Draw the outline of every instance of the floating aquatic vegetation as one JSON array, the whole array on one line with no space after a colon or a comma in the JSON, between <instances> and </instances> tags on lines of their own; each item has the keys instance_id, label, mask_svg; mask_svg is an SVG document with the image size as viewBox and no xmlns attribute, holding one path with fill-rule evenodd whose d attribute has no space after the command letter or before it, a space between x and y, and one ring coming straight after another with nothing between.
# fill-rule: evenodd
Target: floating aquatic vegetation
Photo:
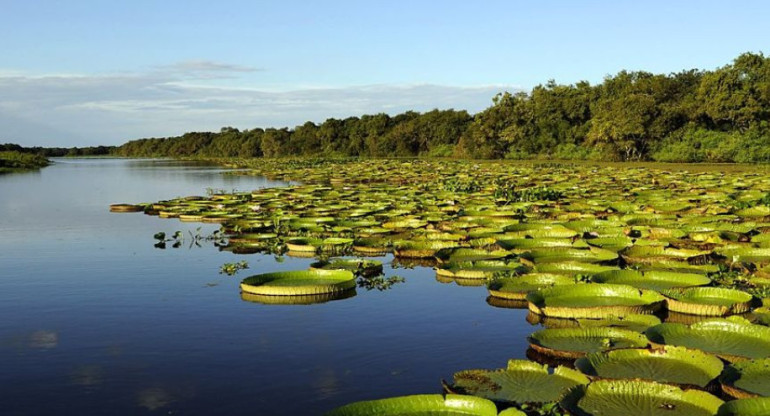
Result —
<instances>
[{"instance_id":1,"label":"floating aquatic vegetation","mask_svg":"<svg viewBox=\"0 0 770 416\"><path fill-rule=\"evenodd\" d=\"M291 271L260 274L245 278L241 283L241 291L258 295L281 296L301 296L343 292L356 287L356 282L352 272L345 270L308 270L304 271Z\"/></svg>"},{"instance_id":2,"label":"floating aquatic vegetation","mask_svg":"<svg viewBox=\"0 0 770 416\"><path fill-rule=\"evenodd\" d=\"M702 316L739 313L767 325L770 314L762 308L749 312L759 298L770 298L770 215L766 175L742 171L684 171L628 166L415 160L275 161L263 160L246 174L303 181L297 185L244 192L234 191L110 208L187 221L219 223L222 230L212 239L193 233L155 236L159 246L199 245L205 240L234 253L264 253L314 258L313 270L259 275L244 279L243 300L290 304L323 302L355 295L355 288L384 289L401 280L396 276L386 278L371 260L333 259L329 256L384 256L393 253L392 268L436 267L437 280L462 285L485 285L490 278L488 303L496 307L529 307L528 320L547 327L529 337L531 351L559 358L593 357L597 376L626 353L626 362L671 362L670 368L644 367L653 380L674 380L663 371L687 367L688 359L673 352L682 347L701 350L691 355L713 354L731 360L770 357L770 328L735 318L712 320ZM718 403L709 397L653 383L619 381L613 385L598 381L572 390L585 392L571 411L577 414L714 414ZM744 414L738 401L723 405L724 414ZM649 339L659 350L622 351L617 349L647 347ZM652 314L665 309L666 324ZM329 281L319 278L319 272L338 276ZM446 398L434 395L431 400L440 405ZM694 383L700 385L713 371L706 365L710 372ZM611 392L597 394L604 385ZM682 369L680 376L695 374Z\"/></svg>"},{"instance_id":3,"label":"floating aquatic vegetation","mask_svg":"<svg viewBox=\"0 0 770 416\"><path fill-rule=\"evenodd\" d=\"M539 404L558 401L565 391L580 384L587 384L589 379L579 372L565 367L556 367L551 374L547 366L542 365L525 360L510 360L506 369L490 370L467 370L455 373L453 377L454 382L447 386L452 391L486 398L498 402L521 405L527 403Z\"/></svg>"},{"instance_id":4,"label":"floating aquatic vegetation","mask_svg":"<svg viewBox=\"0 0 770 416\"><path fill-rule=\"evenodd\" d=\"M560 402L562 407L568 410L571 414L579 416L607 415L664 416L714 416L724 402L711 394L698 390L684 390L678 387L654 382L638 380L599 380L586 385L581 385L571 389Z\"/></svg>"},{"instance_id":5,"label":"floating aquatic vegetation","mask_svg":"<svg viewBox=\"0 0 770 416\"><path fill-rule=\"evenodd\" d=\"M661 292L666 298L666 304L669 311L694 315L713 316L722 316L734 314L741 314L750 311L755 302L754 297L750 294L738 290L732 289L713 287L696 287L698 288L674 289L669 289Z\"/></svg>"},{"instance_id":6,"label":"floating aquatic vegetation","mask_svg":"<svg viewBox=\"0 0 770 416\"><path fill-rule=\"evenodd\" d=\"M649 343L643 334L627 329L612 327L579 327L577 328L564 328L544 329L531 334L528 339L531 348L538 352L552 357L572 359L579 358L589 353L621 348L645 348Z\"/></svg>"},{"instance_id":7,"label":"floating aquatic vegetation","mask_svg":"<svg viewBox=\"0 0 770 416\"><path fill-rule=\"evenodd\" d=\"M723 365L722 360L698 350L691 350L683 347L669 346L657 349L618 349L610 351L595 353L590 353L575 362L575 367L588 376L613 379L641 379L666 383L695 386L703 388L723 372Z\"/></svg>"},{"instance_id":8,"label":"floating aquatic vegetation","mask_svg":"<svg viewBox=\"0 0 770 416\"><path fill-rule=\"evenodd\" d=\"M714 318L687 325L676 323L665 323L650 328L645 332L650 341L656 344L677 345L700 350L713 354L730 361L738 361L750 358L763 358L770 357L770 328L759 325L755 325L744 319L735 317L724 319Z\"/></svg>"},{"instance_id":9,"label":"floating aquatic vegetation","mask_svg":"<svg viewBox=\"0 0 770 416\"><path fill-rule=\"evenodd\" d=\"M733 363L726 367L724 372L719 380L725 393L734 398L740 399L758 397L770 397L770 359L756 359Z\"/></svg>"},{"instance_id":10,"label":"floating aquatic vegetation","mask_svg":"<svg viewBox=\"0 0 770 416\"><path fill-rule=\"evenodd\" d=\"M412 415L417 416L441 415L454 416L497 416L497 408L493 402L479 397L464 395L449 394L445 395L432 394L430 395L415 395L390 398L352 403L338 408L326 413L325 416L367 416L371 415L390 416Z\"/></svg>"},{"instance_id":11,"label":"floating aquatic vegetation","mask_svg":"<svg viewBox=\"0 0 770 416\"><path fill-rule=\"evenodd\" d=\"M539 290L528 294L529 308L534 313L552 317L571 318L600 318L610 316L620 316L630 314L650 314L656 312L663 306L664 298L657 292L640 290L626 285L600 284L578 284L574 285L561 285Z\"/></svg>"}]
</instances>

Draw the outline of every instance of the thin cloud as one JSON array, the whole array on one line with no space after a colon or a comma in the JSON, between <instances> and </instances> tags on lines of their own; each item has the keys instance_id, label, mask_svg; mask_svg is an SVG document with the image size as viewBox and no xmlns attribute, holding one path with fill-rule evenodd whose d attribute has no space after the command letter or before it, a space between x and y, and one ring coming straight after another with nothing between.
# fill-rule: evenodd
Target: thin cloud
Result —
<instances>
[{"instance_id":1,"label":"thin cloud","mask_svg":"<svg viewBox=\"0 0 770 416\"><path fill-rule=\"evenodd\" d=\"M169 65L155 66L155 70L160 73L165 73L185 79L194 79L203 80L233 78L237 77L237 74L250 73L264 71L264 68L259 68L225 63L207 60L188 60Z\"/></svg>"},{"instance_id":2,"label":"thin cloud","mask_svg":"<svg viewBox=\"0 0 770 416\"><path fill-rule=\"evenodd\" d=\"M259 69L206 61L189 61L167 66L166 70L124 74L27 76L0 72L0 120L6 121L0 129L0 142L14 142L30 146L80 146L102 144L120 144L130 139L178 135L188 131L218 131L220 127L229 126L240 128L297 126L307 121L321 122L328 118L342 118L384 112L393 114L409 110L424 111L453 108L476 112L491 105L491 99L497 92L518 90L508 85L466 86L453 86L426 84L402 85L385 84L329 88L305 88L287 91L274 91L243 87L226 87L207 85L191 85L188 81L209 79L206 74L219 78L232 74L253 72Z\"/></svg>"}]
</instances>

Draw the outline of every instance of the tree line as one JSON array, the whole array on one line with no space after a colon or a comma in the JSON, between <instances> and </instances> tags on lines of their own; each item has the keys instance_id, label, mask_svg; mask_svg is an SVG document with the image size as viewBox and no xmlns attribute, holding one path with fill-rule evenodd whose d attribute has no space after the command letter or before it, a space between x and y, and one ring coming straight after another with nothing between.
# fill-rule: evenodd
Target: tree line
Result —
<instances>
[{"instance_id":1,"label":"tree line","mask_svg":"<svg viewBox=\"0 0 770 416\"><path fill-rule=\"evenodd\" d=\"M175 137L132 140L109 151L112 155L136 157L444 157L494 159L535 159L650 160L672 162L770 162L770 60L761 53L743 53L730 64L710 71L693 69L669 74L654 74L642 71L622 71L594 85L584 81L567 86L550 81L527 92L501 93L494 97L490 107L474 115L462 110L435 110L423 113L411 111L396 115L378 114L328 120L319 124L307 122L294 128L257 128L243 131L228 126L217 132L191 132Z\"/></svg>"},{"instance_id":2,"label":"tree line","mask_svg":"<svg viewBox=\"0 0 770 416\"><path fill-rule=\"evenodd\" d=\"M20 145L11 143L0 144L0 151L13 152L17 152L27 154L32 154L47 157L65 157L88 156L109 156L113 154L117 146L102 146L78 147L67 148L59 147L24 147Z\"/></svg>"}]
</instances>

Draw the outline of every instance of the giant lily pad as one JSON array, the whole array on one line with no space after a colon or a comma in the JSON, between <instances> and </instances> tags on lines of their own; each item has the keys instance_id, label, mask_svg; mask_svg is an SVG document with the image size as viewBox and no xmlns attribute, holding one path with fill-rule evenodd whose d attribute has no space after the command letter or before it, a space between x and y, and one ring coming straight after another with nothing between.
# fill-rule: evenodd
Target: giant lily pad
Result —
<instances>
[{"instance_id":1,"label":"giant lily pad","mask_svg":"<svg viewBox=\"0 0 770 416\"><path fill-rule=\"evenodd\" d=\"M664 299L660 294L650 291L643 291L627 285L597 284L580 284L569 286L555 286L530 293L527 298L531 312L553 317L574 318L600 318L608 316L620 316L630 314L649 314L661 309Z\"/></svg>"},{"instance_id":2,"label":"giant lily pad","mask_svg":"<svg viewBox=\"0 0 770 416\"><path fill-rule=\"evenodd\" d=\"M534 268L535 271L543 273L555 273L575 275L582 274L593 274L612 271L615 270L621 270L615 266L608 266L591 263L573 262L562 262L560 263L553 263L537 264Z\"/></svg>"},{"instance_id":3,"label":"giant lily pad","mask_svg":"<svg viewBox=\"0 0 770 416\"><path fill-rule=\"evenodd\" d=\"M526 319L531 325L540 324L546 328L578 328L601 327L612 327L629 329L629 330L641 332L652 326L660 324L661 320L654 315L646 315L636 314L614 317L608 317L597 319L577 319L553 318L535 314L530 311ZM524 307L528 307L525 302Z\"/></svg>"},{"instance_id":4,"label":"giant lily pad","mask_svg":"<svg viewBox=\"0 0 770 416\"><path fill-rule=\"evenodd\" d=\"M501 260L511 256L514 253L504 250L488 250L476 248L462 248L452 247L438 250L435 255L436 259L442 263L450 263L469 262L481 260Z\"/></svg>"},{"instance_id":5,"label":"giant lily pad","mask_svg":"<svg viewBox=\"0 0 770 416\"><path fill-rule=\"evenodd\" d=\"M697 350L692 350L682 347L666 346L659 349L621 349L597 353L591 353L575 361L576 368L590 376L615 379L631 379L635 378L667 383L671 383L704 387L721 373L724 366L721 360L713 356Z\"/></svg>"},{"instance_id":6,"label":"giant lily pad","mask_svg":"<svg viewBox=\"0 0 770 416\"><path fill-rule=\"evenodd\" d=\"M770 359L757 359L734 363L725 368L724 372L720 378L720 382L724 392L735 398L748 398L761 396L766 397L770 396Z\"/></svg>"},{"instance_id":7,"label":"giant lily pad","mask_svg":"<svg viewBox=\"0 0 770 416\"><path fill-rule=\"evenodd\" d=\"M479 397L462 395L448 394L446 396L435 394L429 395L414 395L367 401L356 402L335 409L325 414L327 416L428 416L436 415L449 416L497 416L497 409L493 402Z\"/></svg>"},{"instance_id":8,"label":"giant lily pad","mask_svg":"<svg viewBox=\"0 0 770 416\"><path fill-rule=\"evenodd\" d=\"M615 252L598 248L592 247L588 249L562 248L540 249L535 249L522 253L521 257L532 261L535 263L558 263L571 261L575 261L587 263L596 263L615 260L619 257Z\"/></svg>"},{"instance_id":9,"label":"giant lily pad","mask_svg":"<svg viewBox=\"0 0 770 416\"><path fill-rule=\"evenodd\" d=\"M470 279L487 279L492 277L496 273L503 272L512 273L523 272L527 269L522 265L518 263L499 260L476 260L478 261L458 262L445 263L438 266L436 270L437 275L453 278Z\"/></svg>"},{"instance_id":10,"label":"giant lily pad","mask_svg":"<svg viewBox=\"0 0 770 416\"><path fill-rule=\"evenodd\" d=\"M544 329L531 334L528 338L531 348L542 354L560 358L579 358L589 353L621 348L639 348L648 346L648 340L640 333L626 329L611 327L586 327L584 328L562 328Z\"/></svg>"},{"instance_id":11,"label":"giant lily pad","mask_svg":"<svg viewBox=\"0 0 770 416\"><path fill-rule=\"evenodd\" d=\"M757 398L751 398L729 401L724 403L719 409L717 416L765 416L770 415L770 398L764 397Z\"/></svg>"},{"instance_id":12,"label":"giant lily pad","mask_svg":"<svg viewBox=\"0 0 770 416\"><path fill-rule=\"evenodd\" d=\"M688 273L679 273L675 272L651 270L647 271L629 270L615 270L599 273L591 277L591 280L597 283L625 284L642 289L656 290L660 290L678 287L703 286L711 283L711 279L702 274Z\"/></svg>"},{"instance_id":13,"label":"giant lily pad","mask_svg":"<svg viewBox=\"0 0 770 416\"><path fill-rule=\"evenodd\" d=\"M308 270L304 271L289 271L260 274L245 278L241 283L240 287L243 292L259 295L282 296L294 296L317 295L329 293L336 293L346 291L356 287L355 279L352 272L344 270Z\"/></svg>"},{"instance_id":14,"label":"giant lily pad","mask_svg":"<svg viewBox=\"0 0 770 416\"><path fill-rule=\"evenodd\" d=\"M446 248L460 247L459 243L452 241L447 241L437 240L433 241L425 240L420 241L398 241L394 243L394 255L398 257L411 258L433 258L439 250Z\"/></svg>"},{"instance_id":15,"label":"giant lily pad","mask_svg":"<svg viewBox=\"0 0 770 416\"><path fill-rule=\"evenodd\" d=\"M382 262L374 260L358 259L329 259L311 263L310 268L312 269L335 270L348 270L356 274L366 276L376 275L382 273Z\"/></svg>"},{"instance_id":16,"label":"giant lily pad","mask_svg":"<svg viewBox=\"0 0 770 416\"><path fill-rule=\"evenodd\" d=\"M556 274L532 273L519 276L495 278L488 285L488 289L491 296L507 299L518 300L525 300L527 294L533 291L548 287L559 285L572 285L576 282L572 277Z\"/></svg>"},{"instance_id":17,"label":"giant lily pad","mask_svg":"<svg viewBox=\"0 0 770 416\"><path fill-rule=\"evenodd\" d=\"M623 415L644 416L714 416L724 402L711 394L697 390L684 390L678 387L654 382L638 380L599 380L586 385L580 385L570 390L560 403L566 409L572 414L578 416L593 416L606 415L619 416Z\"/></svg>"},{"instance_id":18,"label":"giant lily pad","mask_svg":"<svg viewBox=\"0 0 770 416\"><path fill-rule=\"evenodd\" d=\"M518 404L533 403L545 403L557 401L566 390L580 384L585 384L589 382L588 378L579 372L568 368L559 366L549 375L548 367L526 360L510 360L506 369L494 370L466 370L454 374L454 383L450 389L463 393L482 397L499 402Z\"/></svg>"},{"instance_id":19,"label":"giant lily pad","mask_svg":"<svg viewBox=\"0 0 770 416\"><path fill-rule=\"evenodd\" d=\"M693 287L695 288L677 289L669 289L661 292L666 298L667 307L670 311L695 315L712 316L723 316L731 314L739 314L749 312L754 302L754 297L748 293L732 289L712 287Z\"/></svg>"},{"instance_id":20,"label":"giant lily pad","mask_svg":"<svg viewBox=\"0 0 770 416\"><path fill-rule=\"evenodd\" d=\"M759 325L754 325L743 319L732 317L728 319L711 318L688 326L683 324L673 323L665 323L650 328L645 332L649 340L657 344L678 345L700 350L717 355L731 361L742 360L748 358L761 358L770 357L770 328Z\"/></svg>"}]
</instances>

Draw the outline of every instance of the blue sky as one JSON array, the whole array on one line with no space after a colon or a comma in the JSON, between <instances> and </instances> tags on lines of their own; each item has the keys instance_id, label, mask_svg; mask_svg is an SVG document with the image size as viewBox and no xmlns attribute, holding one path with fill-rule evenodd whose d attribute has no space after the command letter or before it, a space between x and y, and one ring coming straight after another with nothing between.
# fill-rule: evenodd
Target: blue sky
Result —
<instances>
[{"instance_id":1,"label":"blue sky","mask_svg":"<svg viewBox=\"0 0 770 416\"><path fill-rule=\"evenodd\" d=\"M585 80L596 83L622 69L667 73L692 68L712 69L726 64L743 51L768 52L770 4L760 1L420 1L129 1L0 1L0 142L16 142L24 145L67 146L121 143L131 138L174 135L193 130L217 130L224 125L242 128L296 125L308 120L320 122L327 118L380 112L395 113L409 109L462 108L475 113L490 104L497 91L527 89L551 79L564 84Z\"/></svg>"}]
</instances>

